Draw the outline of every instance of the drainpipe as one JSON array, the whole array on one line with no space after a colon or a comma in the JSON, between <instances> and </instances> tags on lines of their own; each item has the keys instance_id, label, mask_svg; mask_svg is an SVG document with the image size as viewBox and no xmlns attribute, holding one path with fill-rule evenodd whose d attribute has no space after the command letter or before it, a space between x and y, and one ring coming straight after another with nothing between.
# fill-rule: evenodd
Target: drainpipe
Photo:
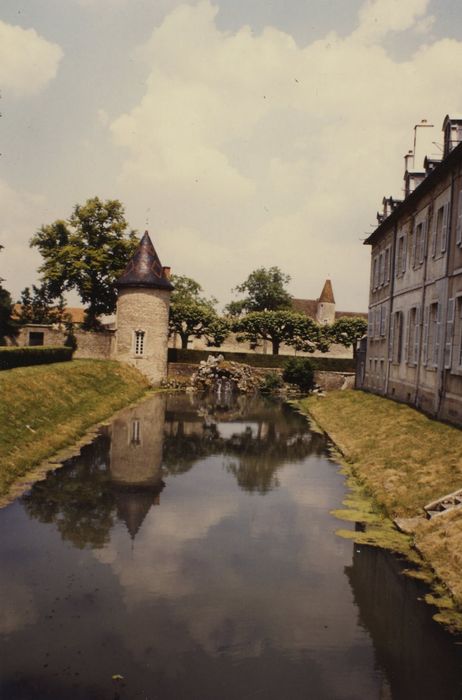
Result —
<instances>
[{"instance_id":1,"label":"drainpipe","mask_svg":"<svg viewBox=\"0 0 462 700\"><path fill-rule=\"evenodd\" d=\"M388 389L390 370L392 360L392 356L389 356L390 350L390 342L392 323L392 315L394 295L395 269L395 258L397 235L398 225L396 221L394 226L392 244L391 248L390 275L389 303L388 324L386 339L387 360L386 369L386 374L384 390L384 396L388 395Z\"/></svg>"}]
</instances>

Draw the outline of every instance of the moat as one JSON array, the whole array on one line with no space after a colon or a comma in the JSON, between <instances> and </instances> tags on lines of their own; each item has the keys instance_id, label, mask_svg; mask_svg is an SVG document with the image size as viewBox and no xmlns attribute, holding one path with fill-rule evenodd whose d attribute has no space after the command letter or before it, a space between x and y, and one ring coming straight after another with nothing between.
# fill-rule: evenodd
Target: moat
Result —
<instances>
[{"instance_id":1,"label":"moat","mask_svg":"<svg viewBox=\"0 0 462 700\"><path fill-rule=\"evenodd\" d=\"M329 514L345 497L345 483L324 436L310 430L305 419L287 406L254 398L206 400L178 394L158 395L121 413L82 453L35 484L25 496L0 511L0 700L260 700L413 700L462 698L462 646L431 619L432 609L418 599L424 594L420 584L402 575L403 564L393 555L339 538L334 531L343 525Z\"/></svg>"}]
</instances>

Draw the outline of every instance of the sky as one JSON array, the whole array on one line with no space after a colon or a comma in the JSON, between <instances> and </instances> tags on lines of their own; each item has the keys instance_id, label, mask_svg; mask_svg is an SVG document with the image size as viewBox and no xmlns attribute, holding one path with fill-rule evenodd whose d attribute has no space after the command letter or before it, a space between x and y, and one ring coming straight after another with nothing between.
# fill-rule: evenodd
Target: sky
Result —
<instances>
[{"instance_id":1,"label":"sky","mask_svg":"<svg viewBox=\"0 0 462 700\"><path fill-rule=\"evenodd\" d=\"M434 125L434 150L440 150L442 122L446 114L462 114L462 6L459 0L121 0L2 0L0 7L0 245L0 276L16 301L24 287L38 282L39 253L29 247L29 239L42 225L70 216L74 205L94 196L121 200L131 227L141 232L148 228L162 263L199 281L208 295L216 296L223 305L233 297L231 290L257 268L276 265L291 276L289 291L297 298L318 298L325 278L332 279L338 310L367 310L370 249L361 242L373 229L383 195L402 196L403 156L413 145L413 126L424 118Z\"/></svg>"}]
</instances>

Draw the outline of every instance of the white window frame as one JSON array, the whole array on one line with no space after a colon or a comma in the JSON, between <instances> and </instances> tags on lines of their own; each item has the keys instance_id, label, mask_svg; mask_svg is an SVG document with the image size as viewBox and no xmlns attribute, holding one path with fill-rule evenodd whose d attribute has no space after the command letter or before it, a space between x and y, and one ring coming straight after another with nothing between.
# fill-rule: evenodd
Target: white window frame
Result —
<instances>
[{"instance_id":1,"label":"white window frame","mask_svg":"<svg viewBox=\"0 0 462 700\"><path fill-rule=\"evenodd\" d=\"M136 357L140 357L144 356L145 352L145 348L146 332L142 329L136 329L133 333L133 347L134 353Z\"/></svg>"}]
</instances>

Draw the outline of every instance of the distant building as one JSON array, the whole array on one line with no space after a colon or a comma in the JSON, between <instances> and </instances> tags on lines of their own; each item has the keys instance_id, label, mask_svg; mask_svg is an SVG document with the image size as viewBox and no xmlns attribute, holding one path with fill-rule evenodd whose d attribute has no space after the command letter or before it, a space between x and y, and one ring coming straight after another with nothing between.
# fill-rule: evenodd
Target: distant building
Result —
<instances>
[{"instance_id":1,"label":"distant building","mask_svg":"<svg viewBox=\"0 0 462 700\"><path fill-rule=\"evenodd\" d=\"M332 283L330 279L326 279L319 299L292 299L292 305L294 310L305 314L313 320L322 325L331 324L340 317L354 317L367 318L367 313L363 312L339 311L336 310L336 304L334 296Z\"/></svg>"},{"instance_id":2,"label":"distant building","mask_svg":"<svg viewBox=\"0 0 462 700\"><path fill-rule=\"evenodd\" d=\"M426 157L423 164L413 162L413 151L405 157L404 200L384 199L384 210L378 217L378 226L365 242L371 249L370 291L367 348L363 370L358 382L365 389L409 403L436 417L462 425L462 118L445 117L443 125L444 141L441 159Z\"/></svg>"}]
</instances>

